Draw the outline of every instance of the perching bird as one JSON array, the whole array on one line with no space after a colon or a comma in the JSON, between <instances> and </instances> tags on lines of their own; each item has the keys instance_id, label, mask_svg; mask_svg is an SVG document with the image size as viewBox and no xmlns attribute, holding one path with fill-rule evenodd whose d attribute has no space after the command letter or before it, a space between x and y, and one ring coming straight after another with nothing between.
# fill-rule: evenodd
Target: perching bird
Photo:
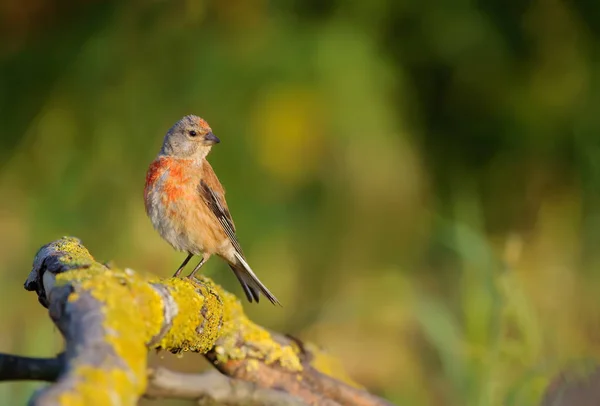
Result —
<instances>
[{"instance_id":1,"label":"perching bird","mask_svg":"<svg viewBox=\"0 0 600 406\"><path fill-rule=\"evenodd\" d=\"M247 263L235 233L235 227L226 202L224 189L206 158L213 145L220 142L204 119L193 115L188 115L179 120L165 135L162 147L157 157L150 166L147 173L144 194L146 212L154 227L167 242L177 250L187 252L187 256L173 276L178 276L194 255L201 256L201 260L188 277L192 277L214 253L227 261L243 288L248 300L258 302L260 293L264 294L273 304L280 304L277 299L258 278Z\"/></svg>"}]
</instances>

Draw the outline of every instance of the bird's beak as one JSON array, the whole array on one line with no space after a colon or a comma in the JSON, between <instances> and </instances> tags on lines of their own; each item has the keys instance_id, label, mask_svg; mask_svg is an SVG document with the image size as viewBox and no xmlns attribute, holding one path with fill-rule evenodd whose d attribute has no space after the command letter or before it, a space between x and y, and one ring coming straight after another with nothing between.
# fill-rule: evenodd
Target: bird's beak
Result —
<instances>
[{"instance_id":1,"label":"bird's beak","mask_svg":"<svg viewBox=\"0 0 600 406\"><path fill-rule=\"evenodd\" d=\"M220 139L217 137L211 132L210 132L206 134L204 138L206 142L210 145L220 143Z\"/></svg>"}]
</instances>

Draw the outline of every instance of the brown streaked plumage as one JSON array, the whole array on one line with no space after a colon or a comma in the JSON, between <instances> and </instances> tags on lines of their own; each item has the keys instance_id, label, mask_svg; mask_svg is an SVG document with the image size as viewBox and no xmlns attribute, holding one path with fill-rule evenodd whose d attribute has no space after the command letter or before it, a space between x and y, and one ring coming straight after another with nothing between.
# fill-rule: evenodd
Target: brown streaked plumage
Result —
<instances>
[{"instance_id":1,"label":"brown streaked plumage","mask_svg":"<svg viewBox=\"0 0 600 406\"><path fill-rule=\"evenodd\" d=\"M240 282L249 301L259 301L259 293L264 294L273 304L279 304L278 300L261 282L247 263L236 235L235 226L226 202L224 189L206 158L212 146L220 141L212 132L206 121L196 116L190 115L179 120L166 134L160 153L150 166L147 173L144 194L146 211L154 227L167 242L177 250L189 253L175 274L177 277L194 255L201 256L201 260L189 276L192 277L212 255L218 255L227 262Z\"/></svg>"}]
</instances>

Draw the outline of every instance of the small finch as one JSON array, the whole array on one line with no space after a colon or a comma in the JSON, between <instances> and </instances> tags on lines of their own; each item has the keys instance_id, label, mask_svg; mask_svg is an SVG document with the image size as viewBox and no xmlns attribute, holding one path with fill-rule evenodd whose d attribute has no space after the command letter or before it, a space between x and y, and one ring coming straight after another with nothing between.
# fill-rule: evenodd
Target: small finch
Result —
<instances>
[{"instance_id":1,"label":"small finch","mask_svg":"<svg viewBox=\"0 0 600 406\"><path fill-rule=\"evenodd\" d=\"M259 301L259 293L263 294L274 304L280 304L277 299L258 278L247 263L235 233L235 226L226 202L224 189L206 158L213 145L220 142L206 121L194 115L188 115L179 120L165 135L162 147L157 157L150 166L147 173L144 194L146 212L154 227L174 249L189 253L173 276L178 276L194 255L202 256L200 261L188 277L192 277L214 253L227 262L242 286L249 301Z\"/></svg>"}]
</instances>

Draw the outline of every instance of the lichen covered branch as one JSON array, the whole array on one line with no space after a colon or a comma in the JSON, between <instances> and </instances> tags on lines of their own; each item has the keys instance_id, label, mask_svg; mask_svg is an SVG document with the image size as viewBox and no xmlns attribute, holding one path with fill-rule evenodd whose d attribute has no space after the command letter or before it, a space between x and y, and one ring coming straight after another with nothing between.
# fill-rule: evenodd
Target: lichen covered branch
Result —
<instances>
[{"instance_id":1,"label":"lichen covered branch","mask_svg":"<svg viewBox=\"0 0 600 406\"><path fill-rule=\"evenodd\" d=\"M386 406L390 403L365 391L347 375L337 360L312 344L305 344L295 338L274 333L269 333L254 324L246 324L245 328L236 328L224 334L217 340L217 345L204 355L225 375L259 385L266 388L272 388L295 394L310 405L321 405ZM292 364L287 365L276 362L279 351L289 351L295 356L283 359L293 360Z\"/></svg>"},{"instance_id":2,"label":"lichen covered branch","mask_svg":"<svg viewBox=\"0 0 600 406\"><path fill-rule=\"evenodd\" d=\"M163 368L156 368L148 370L148 385L144 396L148 398L170 398L195 400L198 405L210 405L221 404L247 406L306 406L305 402L296 397L281 391L261 388L249 382L229 378L216 371L212 371L200 374L192 374L176 372ZM54 358L35 358L18 356L0 353L0 381L35 380L53 382L57 380L65 364L65 359L62 354Z\"/></svg>"},{"instance_id":3,"label":"lichen covered branch","mask_svg":"<svg viewBox=\"0 0 600 406\"><path fill-rule=\"evenodd\" d=\"M66 346L60 371L55 383L37 394L30 404L39 405L134 405L143 393L156 394L161 382L163 392L196 393L174 387L172 376L163 370L148 373L147 352L150 347L176 353L191 351L202 353L226 376L228 386L235 385L251 399L253 393L270 394L283 396L292 404L299 402L312 405L389 405L385 401L369 394L354 383L319 348L270 332L248 320L238 299L205 277L197 280L172 278L160 279L128 269L123 270L97 262L77 238L66 237L41 248L34 261L34 266L25 284L26 289L37 293L39 302L48 308L50 316L65 338ZM180 377L189 383L198 377ZM158 372L163 377L157 380Z\"/></svg>"}]
</instances>

